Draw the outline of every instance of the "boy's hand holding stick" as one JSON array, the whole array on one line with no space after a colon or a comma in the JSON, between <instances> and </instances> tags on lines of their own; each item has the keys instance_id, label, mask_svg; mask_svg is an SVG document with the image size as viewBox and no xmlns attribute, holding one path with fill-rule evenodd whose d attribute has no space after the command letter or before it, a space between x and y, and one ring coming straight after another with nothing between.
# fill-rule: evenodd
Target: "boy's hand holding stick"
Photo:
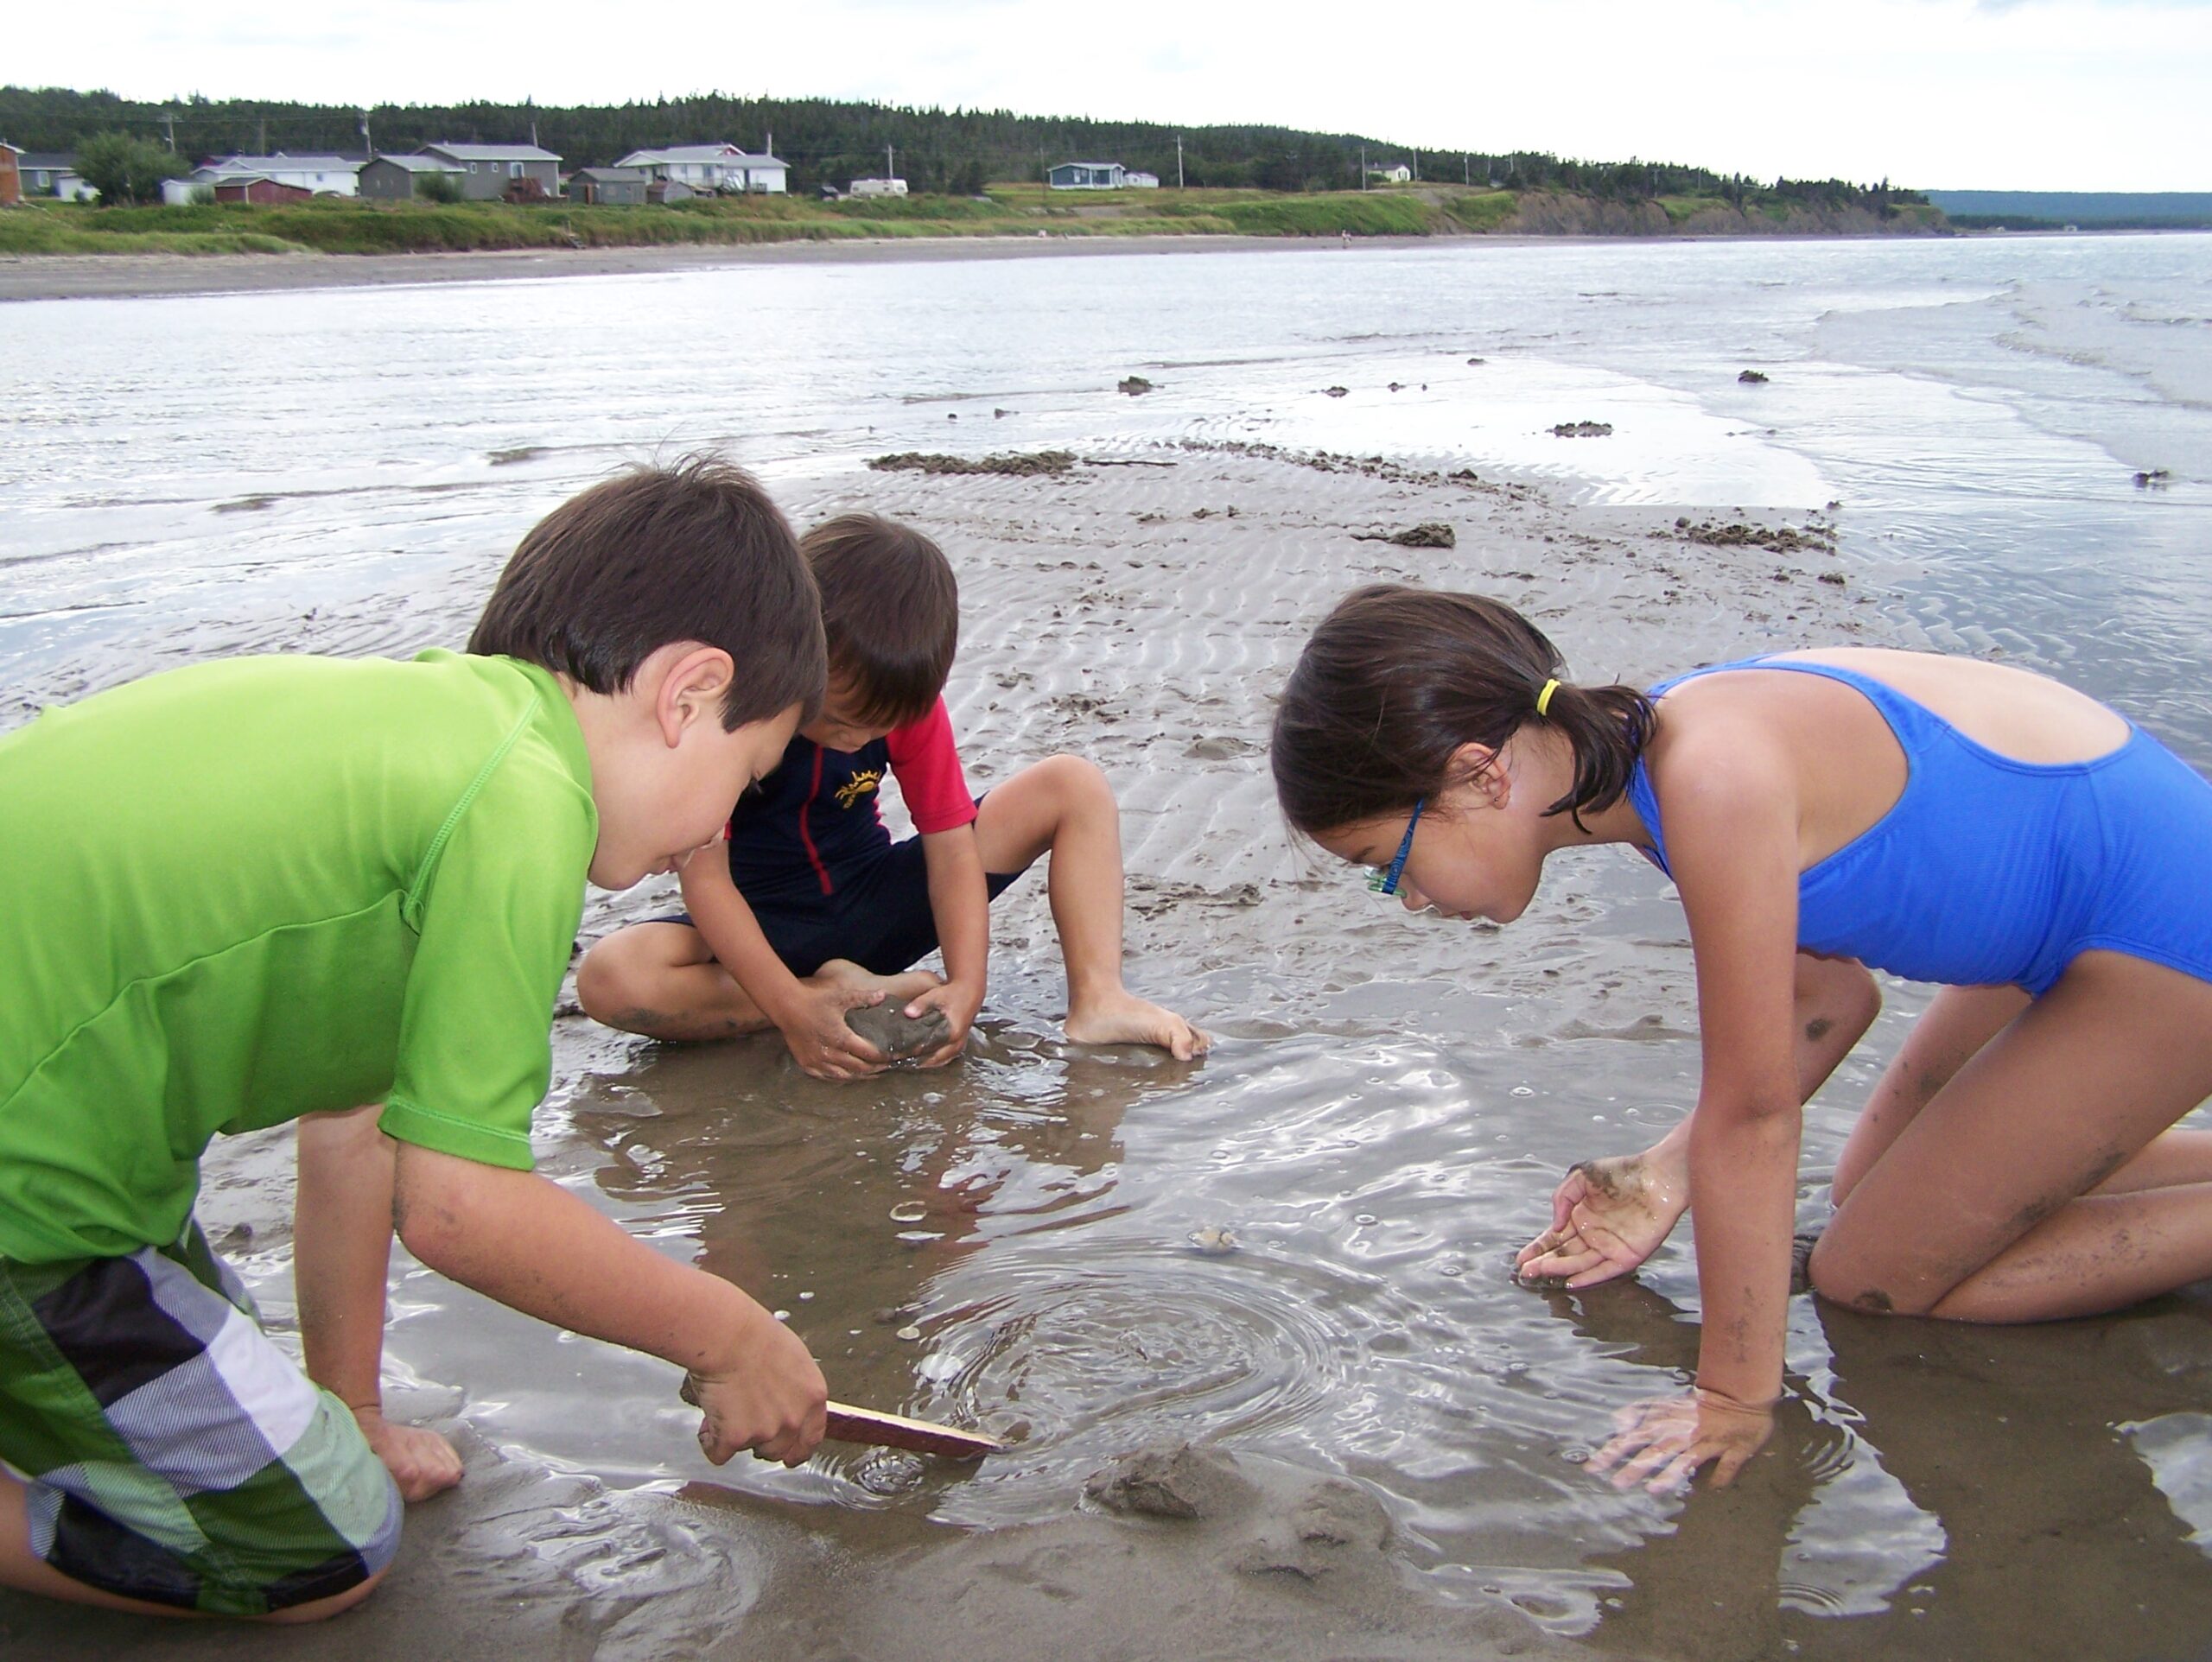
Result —
<instances>
[{"instance_id":1,"label":"boy's hand holding stick","mask_svg":"<svg viewBox=\"0 0 2212 1662\"><path fill-rule=\"evenodd\" d=\"M999 1450L1005 1445L984 1434L830 1401L827 1405L827 1428L823 1439L899 1449L969 1461ZM687 1373L680 1392L685 1402L709 1411L709 1419L701 1426L701 1441L715 1464L723 1463L738 1445L729 1445L718 1458L708 1438L712 1421L711 1386L695 1373ZM766 1448L760 1449L763 1457L779 1457Z\"/></svg>"}]
</instances>

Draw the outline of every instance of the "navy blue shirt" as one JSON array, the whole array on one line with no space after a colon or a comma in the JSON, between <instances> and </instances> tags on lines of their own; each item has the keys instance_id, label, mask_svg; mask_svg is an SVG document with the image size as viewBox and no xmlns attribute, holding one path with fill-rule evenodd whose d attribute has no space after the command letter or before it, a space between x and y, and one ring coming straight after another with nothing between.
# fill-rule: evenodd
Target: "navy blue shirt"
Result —
<instances>
[{"instance_id":1,"label":"navy blue shirt","mask_svg":"<svg viewBox=\"0 0 2212 1662\"><path fill-rule=\"evenodd\" d=\"M887 772L895 776L918 831L926 834L972 822L976 810L964 782L944 705L940 698L928 715L854 752L832 751L803 737L794 739L777 768L739 802L728 823L728 850L733 881L748 901L791 903L834 896L861 870L889 851L892 838L880 815L880 789Z\"/></svg>"}]
</instances>

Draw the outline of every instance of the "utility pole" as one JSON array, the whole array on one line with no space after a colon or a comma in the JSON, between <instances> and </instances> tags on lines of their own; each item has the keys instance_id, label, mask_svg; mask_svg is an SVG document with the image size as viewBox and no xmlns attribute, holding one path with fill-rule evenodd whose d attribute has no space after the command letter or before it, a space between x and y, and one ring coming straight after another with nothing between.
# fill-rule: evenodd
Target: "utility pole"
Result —
<instances>
[{"instance_id":1,"label":"utility pole","mask_svg":"<svg viewBox=\"0 0 2212 1662\"><path fill-rule=\"evenodd\" d=\"M887 143L886 149L887 159L886 181L895 177L894 156L894 148Z\"/></svg>"},{"instance_id":2,"label":"utility pole","mask_svg":"<svg viewBox=\"0 0 2212 1662\"><path fill-rule=\"evenodd\" d=\"M1368 174L1365 147L1363 143L1360 148L1360 188L1363 193L1367 188Z\"/></svg>"},{"instance_id":3,"label":"utility pole","mask_svg":"<svg viewBox=\"0 0 2212 1662\"><path fill-rule=\"evenodd\" d=\"M375 159L376 155L371 133L370 121L365 109L358 111L359 128L365 149L371 159Z\"/></svg>"},{"instance_id":4,"label":"utility pole","mask_svg":"<svg viewBox=\"0 0 2212 1662\"><path fill-rule=\"evenodd\" d=\"M1179 191L1185 188L1184 172L1183 142L1182 136L1179 134L1176 139L1178 162L1177 166L1178 185Z\"/></svg>"},{"instance_id":5,"label":"utility pole","mask_svg":"<svg viewBox=\"0 0 2212 1662\"><path fill-rule=\"evenodd\" d=\"M1463 184L1471 187L1471 155L1463 152Z\"/></svg>"},{"instance_id":6,"label":"utility pole","mask_svg":"<svg viewBox=\"0 0 2212 1662\"><path fill-rule=\"evenodd\" d=\"M175 115L173 111L164 111L161 117L167 131L168 147L173 154L175 150L174 130Z\"/></svg>"}]
</instances>

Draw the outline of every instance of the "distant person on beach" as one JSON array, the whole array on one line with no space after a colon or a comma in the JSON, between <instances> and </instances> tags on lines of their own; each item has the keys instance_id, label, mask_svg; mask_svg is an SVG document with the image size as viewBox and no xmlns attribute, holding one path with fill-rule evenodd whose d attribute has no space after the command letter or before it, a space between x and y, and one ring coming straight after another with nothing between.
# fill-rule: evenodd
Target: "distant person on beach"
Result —
<instances>
[{"instance_id":1,"label":"distant person on beach","mask_svg":"<svg viewBox=\"0 0 2212 1662\"><path fill-rule=\"evenodd\" d=\"M459 1481L460 1457L442 1436L385 1420L379 1394L385 1291L391 1238L453 1280L560 1327L644 1350L689 1369L705 1456L719 1464L743 1448L795 1465L824 1435L826 1386L805 1346L734 1285L669 1259L531 1168L531 1115L549 1084L550 1014L572 951L585 882L626 888L717 834L732 797L768 771L821 701L827 669L815 590L787 523L748 475L707 462L631 473L557 507L521 542L462 656L431 650L411 661L241 657L166 672L45 714L0 741L0 1585L119 1610L312 1621L359 1603L393 1561L403 1505ZM194 1221L201 1155L213 1136L299 1122L295 1271L307 1372L264 1335L249 1294Z\"/></svg>"},{"instance_id":2,"label":"distant person on beach","mask_svg":"<svg viewBox=\"0 0 2212 1662\"><path fill-rule=\"evenodd\" d=\"M1770 655L1693 671L1650 689L1566 685L1551 642L1513 610L1477 596L1380 585L1348 594L1316 631L1294 669L1274 723L1271 766L1289 823L1415 909L1510 923L1527 908L1548 857L1566 848L1626 843L1674 878L1686 912L1697 974L1704 1073L1694 1113L1650 1150L1576 1165L1553 1196L1553 1225L1519 1253L1520 1273L1582 1288L1632 1271L1694 1210L1703 1315L1699 1370L1691 1392L1629 1409L1592 1465L1658 1489L1683 1486L1707 1463L1725 1483L1768 1438L1781 1385L1802 1107L1870 1026L1880 1001L1867 965L1940 986L1859 1120L1833 1177L1834 1214L1809 1257L1813 1288L1856 1310L2006 1324L2100 1314L2212 1275L2212 1132L2173 1128L2212 1091L2212 787L2147 733L2076 691L2012 667L1897 650L1841 649Z\"/></svg>"},{"instance_id":3,"label":"distant person on beach","mask_svg":"<svg viewBox=\"0 0 2212 1662\"><path fill-rule=\"evenodd\" d=\"M586 1012L607 1024L667 1040L707 1040L776 1028L800 1068L823 1080L849 1080L879 1073L893 1058L849 1026L847 1012L896 999L905 1017L943 1026L919 1063L941 1066L959 1055L986 994L989 903L1047 853L1051 904L1070 983L1066 1035L1080 1044L1152 1044L1185 1060L1204 1052L1208 1040L1181 1017L1129 993L1122 979L1123 881L1116 803L1100 769L1076 755L1058 755L1023 770L980 798L969 795L942 693L957 646L958 599L955 574L936 543L912 528L872 515L847 514L813 528L801 541L820 589L830 665L828 698L758 790L734 804L726 851L702 851L682 869L686 914L626 927L594 946L578 970L579 998ZM896 778L918 834L894 844L877 802L887 773ZM941 947L945 976L911 967Z\"/></svg>"}]
</instances>

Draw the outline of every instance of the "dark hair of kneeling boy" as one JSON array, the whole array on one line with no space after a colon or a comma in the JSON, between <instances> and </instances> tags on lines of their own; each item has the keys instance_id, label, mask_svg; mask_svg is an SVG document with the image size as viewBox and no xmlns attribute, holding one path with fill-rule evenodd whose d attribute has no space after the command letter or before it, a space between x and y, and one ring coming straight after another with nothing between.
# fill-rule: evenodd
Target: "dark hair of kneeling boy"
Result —
<instances>
[{"instance_id":1,"label":"dark hair of kneeling boy","mask_svg":"<svg viewBox=\"0 0 2212 1662\"><path fill-rule=\"evenodd\" d=\"M796 1464L824 1434L826 1385L803 1343L737 1287L659 1253L532 1167L531 1116L550 1078L550 1018L572 952L586 881L622 889L698 847L820 707L827 666L815 588L786 521L747 474L721 464L639 470L581 493L531 530L505 568L465 656L435 650L412 659L226 658L159 674L44 713L0 743L0 1586L123 1610L309 1621L359 1603L392 1564L404 1504L460 1481L459 1456L437 1433L386 1422L378 1395L387 1269L393 1234L432 1270L558 1327L648 1352L688 1369L709 1461L747 1449ZM299 1178L294 1260L306 1370L264 1335L248 1293L193 1220L201 1154L213 1137L298 1121Z\"/></svg>"},{"instance_id":2,"label":"dark hair of kneeling boy","mask_svg":"<svg viewBox=\"0 0 2212 1662\"><path fill-rule=\"evenodd\" d=\"M913 528L870 514L847 514L815 527L800 540L821 593L830 668L827 698L758 790L734 805L724 848L706 848L683 866L685 915L634 924L601 941L579 968L578 992L586 1012L607 1024L664 1039L714 1039L775 1027L801 1069L822 1079L851 1079L879 1072L893 1058L848 1025L847 1012L893 1000L909 1018L944 1022L918 1060L935 1067L958 1056L987 993L989 903L1039 857L1050 853L1049 894L1070 983L1065 1032L1076 1042L1154 1044L1185 1060L1205 1049L1206 1038L1181 1017L1131 994L1122 981L1123 883L1117 808L1103 773L1080 756L1058 755L1031 765L976 798L966 784L942 691L958 644L958 592L952 568L935 543ZM918 834L894 843L877 809L886 771L895 777ZM912 967L941 947L944 976Z\"/></svg>"}]
</instances>

